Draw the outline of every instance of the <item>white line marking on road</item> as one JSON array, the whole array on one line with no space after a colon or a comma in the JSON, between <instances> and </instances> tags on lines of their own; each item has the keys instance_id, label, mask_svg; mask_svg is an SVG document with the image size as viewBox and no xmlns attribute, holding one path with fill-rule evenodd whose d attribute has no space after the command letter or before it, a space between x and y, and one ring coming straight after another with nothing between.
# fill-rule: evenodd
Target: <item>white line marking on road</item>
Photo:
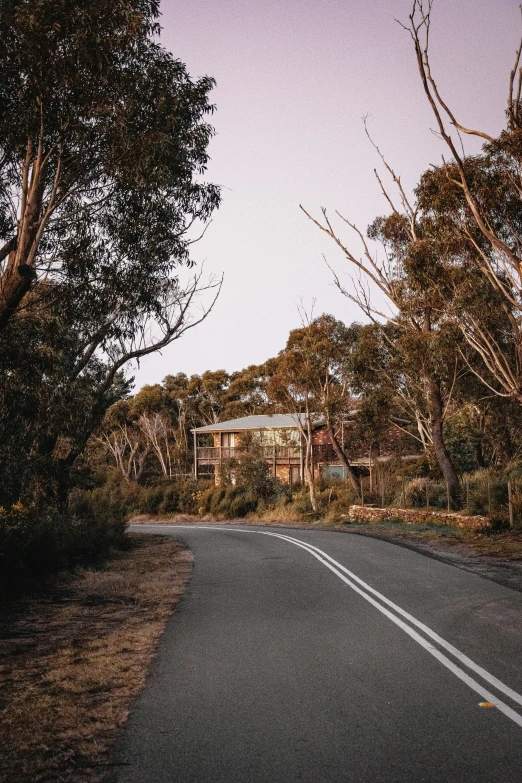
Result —
<instances>
[{"instance_id":1,"label":"white line marking on road","mask_svg":"<svg viewBox=\"0 0 522 783\"><path fill-rule=\"evenodd\" d=\"M220 528L212 526L180 525L167 526L173 528L216 530L227 532L239 532L265 535L278 538L305 550L331 571L343 582L399 627L457 677L486 701L493 703L497 709L522 728L522 716L476 681L433 645L369 594L373 594L421 630L478 675L519 704L522 704L522 696L510 688L462 653L425 625L373 588L317 547L292 537L281 534L258 530L246 530L239 528ZM341 572L350 575L350 580ZM353 582L359 583L364 589ZM161 524L162 528L168 527Z\"/></svg>"},{"instance_id":2,"label":"white line marking on road","mask_svg":"<svg viewBox=\"0 0 522 783\"><path fill-rule=\"evenodd\" d=\"M372 594L399 614L406 618L410 623L418 628L475 673L491 685L518 704L522 706L522 696L485 670L423 623L369 585L353 573L336 561L323 551L312 545L282 534L281 537L296 543L305 543L308 548L318 552L329 561Z\"/></svg>"}]
</instances>

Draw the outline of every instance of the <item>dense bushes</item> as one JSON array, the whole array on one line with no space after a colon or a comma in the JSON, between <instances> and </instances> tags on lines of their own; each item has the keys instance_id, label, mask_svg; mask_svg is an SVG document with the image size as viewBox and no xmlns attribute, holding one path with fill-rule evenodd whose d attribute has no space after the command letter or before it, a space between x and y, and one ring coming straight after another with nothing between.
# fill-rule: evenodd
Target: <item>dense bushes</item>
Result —
<instances>
[{"instance_id":1,"label":"dense bushes","mask_svg":"<svg viewBox=\"0 0 522 783\"><path fill-rule=\"evenodd\" d=\"M124 535L126 526L124 508L120 498L104 489L90 492L77 492L72 496L68 511L60 513L54 508L25 507L18 503L8 510L0 509L0 588L2 597L13 596L32 586L39 586L49 577L61 571L101 564L115 548L123 548L126 544Z\"/></svg>"},{"instance_id":2,"label":"dense bushes","mask_svg":"<svg viewBox=\"0 0 522 783\"><path fill-rule=\"evenodd\" d=\"M508 480L512 485L512 497L514 517L515 522L522 523L522 483L521 476L522 466L515 464L510 469L484 468L462 476L461 483L463 508L470 515L488 516L500 522L506 522L508 518ZM430 480L423 478L414 478L398 486L392 503L394 507L415 508L428 507L434 509L447 510L447 490L445 482Z\"/></svg>"},{"instance_id":3,"label":"dense bushes","mask_svg":"<svg viewBox=\"0 0 522 783\"><path fill-rule=\"evenodd\" d=\"M223 519L240 519L250 515L266 520L307 521L320 518L332 523L345 522L351 505L361 505L363 499L347 482L319 477L316 484L317 512L313 512L307 487L299 485L289 487L271 475L270 465L264 460L252 458L227 466L237 483L226 483L216 486L213 480L205 481L188 476L170 480L161 480L149 485L125 481L115 473L107 474L102 485L89 491L76 491L71 495L67 517L36 515L25 510L5 513L0 517L4 539L8 528L13 552L22 552L20 557L37 576L76 563L97 562L111 546L120 546L124 520L143 514L160 517L183 514L201 517L208 515ZM473 515L490 516L501 526L507 524L507 479L511 478L515 525L522 523L522 466L511 466L509 474L492 468L465 475L462 480L462 494L466 512ZM425 477L409 477L381 469L374 479L372 492L369 488L369 476L364 477L364 504L377 507L426 509L426 487L430 509L445 511L447 507L446 483ZM44 540L52 542L43 560L38 550ZM14 570L22 571L25 566L17 565Z\"/></svg>"}]
</instances>

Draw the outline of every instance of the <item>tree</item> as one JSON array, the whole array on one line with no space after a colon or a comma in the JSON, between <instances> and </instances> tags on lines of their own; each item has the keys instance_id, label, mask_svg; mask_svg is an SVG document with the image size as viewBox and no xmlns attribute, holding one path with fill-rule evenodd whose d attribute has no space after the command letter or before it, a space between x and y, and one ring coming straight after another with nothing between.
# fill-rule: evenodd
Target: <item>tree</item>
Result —
<instances>
[{"instance_id":1,"label":"tree","mask_svg":"<svg viewBox=\"0 0 522 783\"><path fill-rule=\"evenodd\" d=\"M425 197L431 186L429 206L424 201L424 207L442 214L455 237L459 239L461 250L482 274L499 301L503 318L510 325L508 341L498 340L498 333L473 313L465 313L460 320L460 328L467 341L483 362L480 378L496 395L513 398L522 404L522 230L520 202L522 194L521 166L522 160L522 70L520 66L522 42L516 52L514 65L510 74L505 129L497 139L481 130L467 128L459 122L454 111L444 99L432 73L429 52L432 0L415 0L406 28L412 38L421 82L436 121L439 134L452 155L450 160L444 162L431 176L425 175L422 191ZM484 140L483 155L466 156L461 134L474 136ZM459 138L457 142L448 126L452 126Z\"/></svg>"},{"instance_id":2,"label":"tree","mask_svg":"<svg viewBox=\"0 0 522 783\"><path fill-rule=\"evenodd\" d=\"M207 161L207 145L213 129L203 120L212 109L207 96L214 82L209 77L193 83L184 66L157 44L159 3L155 0L97 0L57 3L52 0L3 0L0 21L0 41L3 57L0 91L0 172L1 236L5 241L0 251L0 329L15 314L27 292L42 278L61 281L72 276L79 291L100 280L114 284L124 269L129 277L142 264L166 277L174 262L188 261L187 227L199 219L206 220L220 199L215 186L194 183L193 174L203 172ZM121 266L122 255L126 257L126 268Z\"/></svg>"},{"instance_id":3,"label":"tree","mask_svg":"<svg viewBox=\"0 0 522 783\"><path fill-rule=\"evenodd\" d=\"M102 426L96 440L106 448L113 457L117 470L126 481L139 481L143 474L147 459L151 451L151 445L141 429L137 426L132 414L132 404L126 400L114 404L107 412Z\"/></svg>"},{"instance_id":4,"label":"tree","mask_svg":"<svg viewBox=\"0 0 522 783\"><path fill-rule=\"evenodd\" d=\"M349 393L348 360L353 336L345 326L330 315L323 315L315 319L304 317L304 326L290 333L285 349L268 366L268 392L274 401L286 410L290 407L305 444L305 469L312 507L316 511L315 486L312 457L313 453L312 439L313 429L317 419L323 418L331 444L338 458L345 467L347 476L355 490L360 491L357 476L344 450L344 444L340 444L335 432L337 422L351 400Z\"/></svg>"},{"instance_id":5,"label":"tree","mask_svg":"<svg viewBox=\"0 0 522 783\"><path fill-rule=\"evenodd\" d=\"M203 284L201 272L182 283L179 266L190 266L191 227L206 223L219 201L219 188L200 181L207 162L207 145L213 131L205 119L214 110L208 99L213 79L191 80L185 67L158 44L158 3L154 0L96 0L56 3L51 0L4 0L0 20L3 66L0 78L0 239L4 240L0 255L0 392L6 401L27 397L26 416L15 417L24 439L18 437L12 425L8 431L12 440L5 452L11 455L23 441L21 463L49 467L65 496L70 469L109 407L124 390L121 372L125 365L169 344L209 314L220 283ZM212 298L194 319L192 306L208 291ZM22 355L36 371L30 379L19 365Z\"/></svg>"},{"instance_id":6,"label":"tree","mask_svg":"<svg viewBox=\"0 0 522 783\"><path fill-rule=\"evenodd\" d=\"M431 238L414 205L410 203L398 177L382 157L398 188L404 212L400 212L382 187L393 211L391 215L376 219L368 229L368 239L379 241L385 249L384 261L380 261L359 229L338 213L339 217L356 233L362 243L363 255L362 260L341 240L324 208L322 221L316 219L301 207L309 219L333 240L360 275L358 282L353 281L353 288L349 291L335 274L335 281L341 293L357 303L381 333L390 369L395 371L396 387L405 403L411 407L422 439L426 434L433 446L440 469L447 483L453 507L458 508L461 502L459 476L444 442L444 426L445 410L451 399L454 385L463 371L462 363L448 335L445 301L447 297L446 270L441 262L438 245ZM387 326L388 317L372 303L368 283L383 294L395 314ZM428 416L423 415L423 406Z\"/></svg>"},{"instance_id":7,"label":"tree","mask_svg":"<svg viewBox=\"0 0 522 783\"><path fill-rule=\"evenodd\" d=\"M310 357L299 351L287 346L287 350L281 351L277 358L269 360L266 364L266 373L268 377L268 395L277 406L292 413L302 440L305 446L304 457L304 466L305 478L309 488L310 500L313 511L317 511L317 504L312 456L313 452L312 442L314 403L314 397L313 388L310 382L311 364Z\"/></svg>"}]
</instances>

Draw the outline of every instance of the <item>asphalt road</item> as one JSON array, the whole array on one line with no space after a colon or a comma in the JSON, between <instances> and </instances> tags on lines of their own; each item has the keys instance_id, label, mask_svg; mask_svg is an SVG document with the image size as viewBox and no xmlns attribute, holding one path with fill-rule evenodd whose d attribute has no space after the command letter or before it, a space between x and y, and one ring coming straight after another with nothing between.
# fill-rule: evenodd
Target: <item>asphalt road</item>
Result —
<instances>
[{"instance_id":1,"label":"asphalt road","mask_svg":"<svg viewBox=\"0 0 522 783\"><path fill-rule=\"evenodd\" d=\"M256 528L145 527L145 533L170 533L194 551L195 563L191 584L168 625L147 685L134 707L120 741L111 779L120 783L415 783L425 782L522 783L522 594L418 553L372 538L317 531Z\"/></svg>"}]
</instances>

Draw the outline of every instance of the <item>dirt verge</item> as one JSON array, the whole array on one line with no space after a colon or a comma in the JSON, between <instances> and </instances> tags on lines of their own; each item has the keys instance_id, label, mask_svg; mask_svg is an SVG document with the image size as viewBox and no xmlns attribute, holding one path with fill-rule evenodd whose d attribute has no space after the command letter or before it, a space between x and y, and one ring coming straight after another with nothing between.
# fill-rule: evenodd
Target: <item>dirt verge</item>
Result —
<instances>
[{"instance_id":1,"label":"dirt verge","mask_svg":"<svg viewBox=\"0 0 522 783\"><path fill-rule=\"evenodd\" d=\"M119 729L127 716L133 699L142 687L160 635L189 578L192 562L191 553L169 537L131 534L132 547L129 552L120 553L101 570L85 571L40 596L11 607L0 616L0 676L2 683L0 698L0 782L5 783L93 783L101 780L110 766L110 757Z\"/></svg>"}]
</instances>

